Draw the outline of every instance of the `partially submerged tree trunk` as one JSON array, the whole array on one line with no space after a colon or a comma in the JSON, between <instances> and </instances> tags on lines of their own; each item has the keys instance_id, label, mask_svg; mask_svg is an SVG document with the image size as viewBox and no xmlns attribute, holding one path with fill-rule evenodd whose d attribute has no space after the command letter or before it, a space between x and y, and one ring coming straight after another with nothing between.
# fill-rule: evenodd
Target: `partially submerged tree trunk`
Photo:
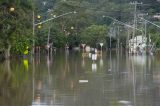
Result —
<instances>
[{"instance_id":1,"label":"partially submerged tree trunk","mask_svg":"<svg viewBox=\"0 0 160 106\"><path fill-rule=\"evenodd\" d=\"M5 78L7 82L11 79L12 74L11 71L10 60L8 58L6 61L5 59L4 65L5 69L6 73L5 71L6 75L5 77L7 78Z\"/></svg>"},{"instance_id":2,"label":"partially submerged tree trunk","mask_svg":"<svg viewBox=\"0 0 160 106\"><path fill-rule=\"evenodd\" d=\"M7 50L6 48L4 52L5 54L5 59L9 59L10 58L10 54L11 46L9 43Z\"/></svg>"}]
</instances>

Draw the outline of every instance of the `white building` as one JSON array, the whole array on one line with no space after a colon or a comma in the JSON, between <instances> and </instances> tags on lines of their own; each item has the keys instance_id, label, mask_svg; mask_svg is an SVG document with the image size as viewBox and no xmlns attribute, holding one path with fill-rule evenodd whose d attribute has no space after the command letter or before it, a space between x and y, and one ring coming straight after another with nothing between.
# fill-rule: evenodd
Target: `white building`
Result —
<instances>
[{"instance_id":1,"label":"white building","mask_svg":"<svg viewBox=\"0 0 160 106\"><path fill-rule=\"evenodd\" d=\"M160 14L156 14L158 15L154 15L153 18L160 19Z\"/></svg>"},{"instance_id":2,"label":"white building","mask_svg":"<svg viewBox=\"0 0 160 106\"><path fill-rule=\"evenodd\" d=\"M146 48L147 44L147 38L143 36L139 35L141 36L137 36L129 40L129 53L145 53ZM150 41L151 43L151 40Z\"/></svg>"}]
</instances>

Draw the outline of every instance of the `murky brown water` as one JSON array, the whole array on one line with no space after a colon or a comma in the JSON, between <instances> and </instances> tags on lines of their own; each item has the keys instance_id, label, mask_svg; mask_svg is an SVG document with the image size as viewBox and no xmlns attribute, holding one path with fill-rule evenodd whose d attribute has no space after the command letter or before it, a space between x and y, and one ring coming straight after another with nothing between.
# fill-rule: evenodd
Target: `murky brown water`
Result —
<instances>
[{"instance_id":1,"label":"murky brown water","mask_svg":"<svg viewBox=\"0 0 160 106\"><path fill-rule=\"evenodd\" d=\"M98 54L98 59L94 61L85 54L78 52L68 52L64 53L58 52L51 57L45 56L37 56L33 59L30 57L22 59L21 58L13 60L0 63L0 106L159 106L160 104L160 56L133 56L123 55L126 53L116 52L107 52L109 53L103 52L102 56Z\"/></svg>"}]
</instances>

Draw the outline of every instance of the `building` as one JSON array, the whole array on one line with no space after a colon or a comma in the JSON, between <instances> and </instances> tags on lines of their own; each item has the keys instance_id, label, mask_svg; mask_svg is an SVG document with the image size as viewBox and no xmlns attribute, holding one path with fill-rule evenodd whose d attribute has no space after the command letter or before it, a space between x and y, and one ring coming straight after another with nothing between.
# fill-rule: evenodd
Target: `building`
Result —
<instances>
[{"instance_id":1,"label":"building","mask_svg":"<svg viewBox=\"0 0 160 106\"><path fill-rule=\"evenodd\" d=\"M142 35L138 36L137 36L129 40L129 53L133 53L133 54L137 53L138 54L143 54L147 52L145 51L151 52L151 51L153 47L153 45L147 45L147 37L141 36ZM151 44L151 40L150 38L148 43ZM147 49L148 48L150 49Z\"/></svg>"}]
</instances>

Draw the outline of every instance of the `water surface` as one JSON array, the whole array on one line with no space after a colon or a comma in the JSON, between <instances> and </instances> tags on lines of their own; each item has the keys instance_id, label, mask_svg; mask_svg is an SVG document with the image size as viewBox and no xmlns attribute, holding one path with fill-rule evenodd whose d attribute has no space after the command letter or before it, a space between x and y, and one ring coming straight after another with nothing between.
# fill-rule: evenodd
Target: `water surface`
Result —
<instances>
[{"instance_id":1,"label":"water surface","mask_svg":"<svg viewBox=\"0 0 160 106\"><path fill-rule=\"evenodd\" d=\"M160 102L160 55L150 56L134 56L119 52L114 51L110 52L103 52L102 54L98 54L97 60L93 61L86 53L82 54L81 52L71 52L67 51L65 52L59 52L55 53L51 56L43 55L36 55L34 58L30 57L14 59L0 63L0 106L159 106Z\"/></svg>"}]
</instances>

